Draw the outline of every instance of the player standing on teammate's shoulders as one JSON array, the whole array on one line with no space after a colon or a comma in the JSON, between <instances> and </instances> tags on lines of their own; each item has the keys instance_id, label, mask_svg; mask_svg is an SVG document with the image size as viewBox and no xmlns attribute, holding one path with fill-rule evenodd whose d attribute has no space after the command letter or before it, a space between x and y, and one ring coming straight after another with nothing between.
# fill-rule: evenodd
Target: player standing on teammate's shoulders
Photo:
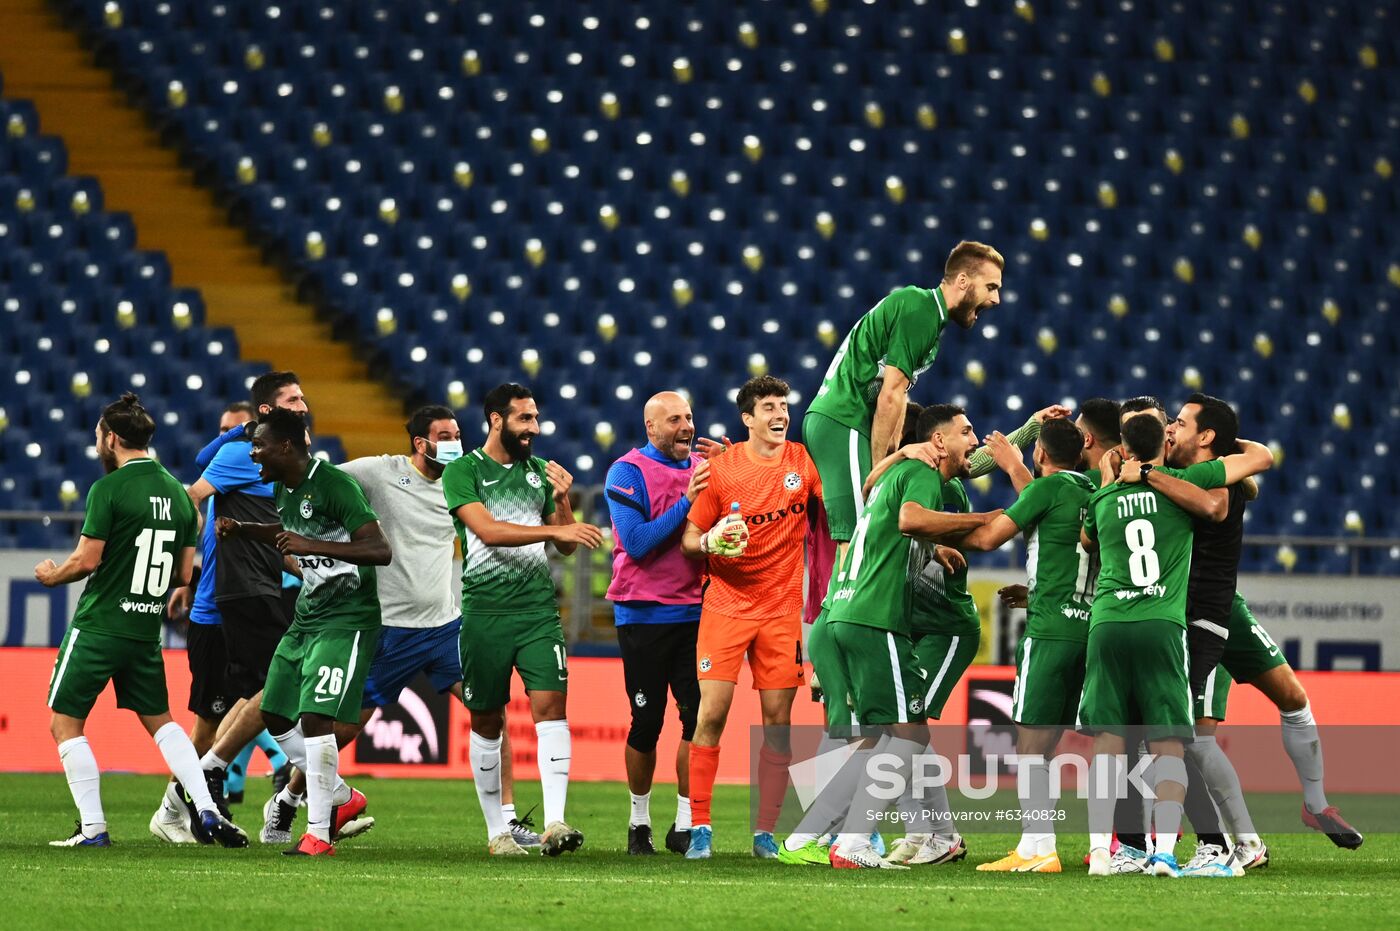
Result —
<instances>
[{"instance_id":1,"label":"player standing on teammate's shoulders","mask_svg":"<svg viewBox=\"0 0 1400 931\"><path fill-rule=\"evenodd\" d=\"M681 537L694 500L707 486L711 465L694 452L695 429L690 405L680 394L668 391L655 394L644 406L644 424L649 443L622 456L608 469L606 493L615 540L613 577L606 596L613 602L631 720L624 757L632 805L628 831L628 854L655 854L649 804L657 757L656 746L663 724L669 687L682 723L676 759L678 787L677 816L665 839L666 848L681 854L688 850L691 824L689 757L700 697L696 668L696 645L701 612L701 569L698 562L686 558L681 549Z\"/></svg>"},{"instance_id":2,"label":"player standing on teammate's shoulders","mask_svg":"<svg viewBox=\"0 0 1400 931\"><path fill-rule=\"evenodd\" d=\"M566 715L567 661L556 596L544 544L551 542L562 555L571 555L579 544L595 549L603 540L596 526L576 522L568 494L573 478L560 464L533 456L533 441L539 434L537 406L528 388L509 382L492 389L482 401L489 433L483 445L445 467L442 479L444 495L463 547L461 655L465 703L471 714L470 761L493 855L523 855L525 851L511 834L501 805L502 736L512 670L518 671L528 694L538 740L538 756L545 820L541 851L550 857L579 849L584 835L564 822L572 744Z\"/></svg>"},{"instance_id":3,"label":"player standing on teammate's shoulders","mask_svg":"<svg viewBox=\"0 0 1400 931\"><path fill-rule=\"evenodd\" d=\"M908 392L937 356L944 328L950 319L963 329L971 329L983 313L1000 302L1004 259L995 249L979 242L961 241L949 255L941 282L931 290L910 286L893 291L859 319L842 341L804 418L803 435L823 482L823 501L832 538L842 545L849 542L864 501L860 489L873 464L894 451L903 432Z\"/></svg>"},{"instance_id":4,"label":"player standing on teammate's shoulders","mask_svg":"<svg viewBox=\"0 0 1400 931\"><path fill-rule=\"evenodd\" d=\"M1196 515L1188 606L1191 640L1192 686L1197 718L1197 736L1190 749L1231 832L1245 849L1229 850L1221 833L1201 838L1197 875L1224 875L1221 867L1231 859L1252 866L1267 858L1267 851L1252 828L1234 767L1215 741L1216 728L1224 718L1228 684L1221 675L1254 685L1279 708L1284 746L1293 763L1304 792L1303 824L1326 834L1341 848L1356 849L1364 839L1327 800L1323 790L1323 759L1318 732L1305 690L1276 646L1248 612L1236 590L1243 533L1243 511L1249 495L1242 481L1212 492L1212 511ZM1237 439L1238 417L1225 401L1199 393L1189 396L1176 418L1167 423L1167 464L1184 470L1222 458L1238 474L1243 456L1262 471L1273 465L1272 453L1264 445ZM1209 847L1218 849L1207 859Z\"/></svg>"},{"instance_id":5,"label":"player standing on teammate's shoulders","mask_svg":"<svg viewBox=\"0 0 1400 931\"><path fill-rule=\"evenodd\" d=\"M339 749L334 731L335 721L351 724L358 722L364 685L382 626L374 566L388 566L394 556L377 518L355 480L330 464L310 456L305 419L301 414L277 408L261 415L252 439L252 455L263 480L273 482L280 524L251 524L220 517L216 528L221 538L252 537L297 560L303 581L293 623L279 643L269 668L261 704L262 720L288 757L307 777L308 830L287 855L334 855L333 843L344 824L365 810L364 796L350 788L338 775Z\"/></svg>"},{"instance_id":6,"label":"player standing on teammate's shoulders","mask_svg":"<svg viewBox=\"0 0 1400 931\"><path fill-rule=\"evenodd\" d=\"M49 559L35 566L35 578L48 588L88 579L56 659L47 704L52 711L51 730L80 818L73 836L50 844L59 847L109 847L111 843L100 795L100 771L83 729L94 703L109 681L113 682L118 707L135 711L178 781L187 787L199 817L192 827L197 841L246 848L247 836L219 813L204 781L192 742L170 715L160 635L169 587L187 585L192 574L198 517L182 485L146 452L156 425L135 394L128 393L105 408L95 430L96 449L105 474L90 488L78 548L59 566Z\"/></svg>"},{"instance_id":7,"label":"player standing on teammate's shoulders","mask_svg":"<svg viewBox=\"0 0 1400 931\"><path fill-rule=\"evenodd\" d=\"M754 856L769 860L779 855L773 835L789 780L791 705L803 678L801 634L803 544L810 501L821 494L821 481L804 446L789 439L788 383L766 374L748 380L737 393L736 402L749 438L710 462L709 482L690 508L682 541L683 552L692 559L705 559L706 577L696 651L701 700L689 758L693 821L687 859L709 858L712 851L711 801L719 762L719 745L745 653L758 691L764 732L758 763L759 802L752 849Z\"/></svg>"}]
</instances>

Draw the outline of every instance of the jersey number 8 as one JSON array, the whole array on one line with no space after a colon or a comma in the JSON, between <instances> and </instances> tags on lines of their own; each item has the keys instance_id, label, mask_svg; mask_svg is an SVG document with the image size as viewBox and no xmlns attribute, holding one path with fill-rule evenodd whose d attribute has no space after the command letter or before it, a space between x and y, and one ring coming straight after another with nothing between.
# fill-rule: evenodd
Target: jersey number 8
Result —
<instances>
[{"instance_id":1,"label":"jersey number 8","mask_svg":"<svg viewBox=\"0 0 1400 931\"><path fill-rule=\"evenodd\" d=\"M1134 585L1147 586L1156 583L1160 576L1159 558L1155 551L1155 528L1148 519L1139 518L1128 523L1125 528L1125 541L1130 551L1129 566L1130 577Z\"/></svg>"}]
</instances>

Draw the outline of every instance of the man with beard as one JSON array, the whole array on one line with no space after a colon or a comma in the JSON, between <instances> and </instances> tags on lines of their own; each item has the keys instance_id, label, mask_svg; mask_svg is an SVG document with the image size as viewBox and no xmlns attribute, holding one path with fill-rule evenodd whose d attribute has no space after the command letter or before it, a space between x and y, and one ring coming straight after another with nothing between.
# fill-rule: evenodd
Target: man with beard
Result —
<instances>
[{"instance_id":1,"label":"man with beard","mask_svg":"<svg viewBox=\"0 0 1400 931\"><path fill-rule=\"evenodd\" d=\"M921 656L912 623L913 609L909 572L911 539L935 544L956 539L1000 514L954 514L943 511L946 484L971 475L969 459L979 442L962 407L938 403L921 411L916 434L929 445L935 467L920 459L907 459L890 466L873 486L854 533L848 560L833 579L826 631L812 642L814 668L829 682L844 682L847 695L828 704L828 724L838 725L848 703L856 726L886 730L884 750L895 755L906 774L915 756L929 746L927 701L943 701L936 677L947 670L957 647L935 656ZM857 779L850 794L843 785L833 797L850 801L841 831L829 854L833 867L903 869L913 855L883 860L871 845L871 831L883 809L870 795L862 759L874 751L874 736L867 730L861 745L842 772ZM961 839L954 833L943 849L919 862L948 862L966 855ZM945 571L955 572L966 564L954 550L946 555ZM901 805L902 813L921 810L929 800L911 797L912 806ZM785 849L812 840L806 836L789 837ZM908 844L916 849L924 842L922 834ZM930 804L946 807L946 797Z\"/></svg>"},{"instance_id":2,"label":"man with beard","mask_svg":"<svg viewBox=\"0 0 1400 931\"><path fill-rule=\"evenodd\" d=\"M994 249L980 242L962 241L949 254L941 283L930 290L911 286L893 291L857 321L840 345L804 420L804 438L822 479L823 497L831 537L839 543L841 561L863 505L861 487L873 464L894 451L903 432L907 395L921 373L931 366L939 350L942 333L950 319L963 329L972 329L981 313L999 303L1005 259Z\"/></svg>"},{"instance_id":3,"label":"man with beard","mask_svg":"<svg viewBox=\"0 0 1400 931\"><path fill-rule=\"evenodd\" d=\"M656 745L663 725L668 686L676 704L682 727L676 758L678 793L676 819L666 837L666 848L681 854L688 848L691 823L689 759L700 695L695 663L701 608L701 574L699 564L683 555L679 542L694 500L708 485L710 464L693 451L695 432L691 407L680 394L668 391L655 394L643 408L647 444L620 457L608 471L605 486L615 540L613 578L606 595L613 603L631 719L624 758L632 804L627 838L629 855L654 854L649 805L657 758Z\"/></svg>"},{"instance_id":4,"label":"man with beard","mask_svg":"<svg viewBox=\"0 0 1400 931\"><path fill-rule=\"evenodd\" d=\"M803 677L801 626L804 544L809 504L822 493L817 470L803 445L787 439L789 384L766 374L751 379L740 388L735 401L750 437L710 462L709 481L689 511L681 550L693 560L706 560L706 581L696 648L700 703L690 755L693 818L687 859L708 859L712 852L711 800L719 762L719 745L745 653L759 697L765 737L758 758L758 809L752 847L753 856L771 860L779 855L773 835L789 778L791 704Z\"/></svg>"},{"instance_id":5,"label":"man with beard","mask_svg":"<svg viewBox=\"0 0 1400 931\"><path fill-rule=\"evenodd\" d=\"M178 781L187 786L198 816L193 828L197 840L229 847L247 847L247 836L220 814L201 774L198 757L189 738L170 716L160 636L169 586L187 584L192 573L198 515L181 484L146 452L156 425L135 394L128 393L105 408L95 430L96 448L105 473L89 490L79 545L61 566L48 559L35 567L35 578L48 588L89 578L56 659L47 703L52 712L51 729L80 819L71 837L50 843L57 847L109 847L111 843L101 802L99 769L84 730L89 712L109 681L113 683L118 706L136 712Z\"/></svg>"},{"instance_id":6,"label":"man with beard","mask_svg":"<svg viewBox=\"0 0 1400 931\"><path fill-rule=\"evenodd\" d=\"M1196 737L1188 749L1238 845L1232 852L1216 825L1197 823L1199 848L1185 873L1194 876L1234 876L1244 868L1267 864L1267 851L1252 826L1236 772L1215 739L1218 723L1224 719L1229 677L1254 685L1279 707L1285 747L1304 790L1303 823L1326 834L1339 846L1354 850L1364 840L1327 801L1323 788L1323 760L1317 730L1305 690L1265 630L1254 621L1236 590L1247 494L1241 483L1211 492L1211 511L1195 516L1193 550L1187 608L1191 626L1191 680L1196 719ZM1228 462L1247 455L1265 469L1273 463L1267 447L1237 438L1239 418L1221 399L1198 393L1190 395L1176 418L1167 423L1168 464L1179 469L1222 458ZM1203 821L1213 814L1208 804L1194 806ZM1194 812L1188 797L1188 815Z\"/></svg>"},{"instance_id":7,"label":"man with beard","mask_svg":"<svg viewBox=\"0 0 1400 931\"><path fill-rule=\"evenodd\" d=\"M573 478L561 464L532 456L533 441L539 434L538 409L528 388L509 382L492 389L482 401L489 432L483 445L445 467L442 478L445 498L463 547L461 649L464 701L471 714L470 761L493 855L525 855L507 825L501 802L501 741L512 670L518 671L528 694L538 739L538 762L543 795L545 830L541 838L542 852L550 857L579 849L585 837L564 821L572 740L566 716L567 670L565 645L545 544L551 542L562 555L571 555L580 544L594 549L602 543L602 532L593 525L576 523L568 494Z\"/></svg>"}]
</instances>

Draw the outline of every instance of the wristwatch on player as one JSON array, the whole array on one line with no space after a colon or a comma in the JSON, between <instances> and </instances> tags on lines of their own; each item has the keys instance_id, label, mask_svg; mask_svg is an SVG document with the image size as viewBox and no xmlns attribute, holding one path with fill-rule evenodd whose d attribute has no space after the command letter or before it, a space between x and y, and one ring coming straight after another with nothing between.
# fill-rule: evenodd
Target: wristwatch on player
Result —
<instances>
[{"instance_id":1,"label":"wristwatch on player","mask_svg":"<svg viewBox=\"0 0 1400 931\"><path fill-rule=\"evenodd\" d=\"M1154 465L1150 463L1141 465L1140 470L1140 483L1147 484L1149 473L1153 470Z\"/></svg>"}]
</instances>

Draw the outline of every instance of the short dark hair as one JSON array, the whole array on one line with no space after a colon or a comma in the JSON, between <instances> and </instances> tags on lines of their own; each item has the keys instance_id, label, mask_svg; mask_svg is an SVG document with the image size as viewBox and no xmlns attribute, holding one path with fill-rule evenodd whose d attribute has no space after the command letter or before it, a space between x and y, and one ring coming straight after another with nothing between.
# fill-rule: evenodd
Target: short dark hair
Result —
<instances>
[{"instance_id":1,"label":"short dark hair","mask_svg":"<svg viewBox=\"0 0 1400 931\"><path fill-rule=\"evenodd\" d=\"M155 421L142 405L138 396L131 392L126 392L116 401L106 406L103 411L99 422L103 432L115 434L119 439L123 447L134 450L144 450L148 448L155 429Z\"/></svg>"},{"instance_id":2,"label":"short dark hair","mask_svg":"<svg viewBox=\"0 0 1400 931\"><path fill-rule=\"evenodd\" d=\"M406 430L410 438L410 449L415 438L426 438L432 423L438 420L450 419L455 421L456 415L452 409L442 405L425 405L414 411L405 425Z\"/></svg>"},{"instance_id":3,"label":"short dark hair","mask_svg":"<svg viewBox=\"0 0 1400 931\"><path fill-rule=\"evenodd\" d=\"M279 408L274 406L268 412L261 414L258 420L259 429L266 427L266 432L270 439L278 442L287 441L297 450L304 453L308 452L307 439L307 423L304 413Z\"/></svg>"},{"instance_id":4,"label":"short dark hair","mask_svg":"<svg viewBox=\"0 0 1400 931\"><path fill-rule=\"evenodd\" d=\"M1056 467L1070 469L1078 466L1084 451L1084 434L1072 421L1062 418L1046 419L1040 428L1039 441L1050 460Z\"/></svg>"},{"instance_id":5,"label":"short dark hair","mask_svg":"<svg viewBox=\"0 0 1400 931\"><path fill-rule=\"evenodd\" d=\"M230 403L225 409L225 413L244 413L248 414L252 417L256 418L257 414L257 410L251 401L241 400Z\"/></svg>"},{"instance_id":6,"label":"short dark hair","mask_svg":"<svg viewBox=\"0 0 1400 931\"><path fill-rule=\"evenodd\" d=\"M533 397L531 390L517 383L502 383L487 393L483 399L483 413L489 429L490 423L490 418L493 413L503 418L507 418L513 401L519 399L529 399Z\"/></svg>"},{"instance_id":7,"label":"short dark hair","mask_svg":"<svg viewBox=\"0 0 1400 931\"><path fill-rule=\"evenodd\" d=\"M907 445L911 443L919 442L917 430L918 420L923 410L922 405L909 400L906 404L903 433L899 445Z\"/></svg>"},{"instance_id":8,"label":"short dark hair","mask_svg":"<svg viewBox=\"0 0 1400 931\"><path fill-rule=\"evenodd\" d=\"M270 407L275 406L275 400L281 389L290 385L299 384L299 377L292 371L276 371L263 374L255 379L251 388L251 399L255 409L259 409L265 405Z\"/></svg>"},{"instance_id":9,"label":"short dark hair","mask_svg":"<svg viewBox=\"0 0 1400 931\"><path fill-rule=\"evenodd\" d=\"M1121 410L1119 403L1105 398L1092 398L1086 400L1080 405L1079 414L1084 420L1089 432L1093 435L1102 447L1111 448L1121 444L1120 424Z\"/></svg>"},{"instance_id":10,"label":"short dark hair","mask_svg":"<svg viewBox=\"0 0 1400 931\"><path fill-rule=\"evenodd\" d=\"M941 403L928 406L923 409L919 416L916 429L916 436L920 442L928 441L934 432L957 417L966 414L965 409L959 405L948 403Z\"/></svg>"},{"instance_id":11,"label":"short dark hair","mask_svg":"<svg viewBox=\"0 0 1400 931\"><path fill-rule=\"evenodd\" d=\"M1215 431L1215 437L1210 448L1217 457L1234 453L1238 439L1239 422L1237 414L1229 404L1221 399L1198 392L1189 395L1185 403L1198 405L1201 409L1196 418L1198 430L1211 429Z\"/></svg>"},{"instance_id":12,"label":"short dark hair","mask_svg":"<svg viewBox=\"0 0 1400 931\"><path fill-rule=\"evenodd\" d=\"M736 397L736 404L741 414L752 414L759 399L772 396L780 397L785 401L792 390L788 383L772 375L760 375L750 379L740 388Z\"/></svg>"},{"instance_id":13,"label":"short dark hair","mask_svg":"<svg viewBox=\"0 0 1400 931\"><path fill-rule=\"evenodd\" d=\"M1157 418L1136 416L1126 421L1122 428L1122 438L1129 453L1144 462L1154 459L1163 451L1165 437L1165 428Z\"/></svg>"},{"instance_id":14,"label":"short dark hair","mask_svg":"<svg viewBox=\"0 0 1400 931\"><path fill-rule=\"evenodd\" d=\"M1166 411L1164 405L1154 396L1145 395L1128 399L1121 403L1119 412L1120 416L1128 414L1155 410L1160 412L1165 416Z\"/></svg>"}]
</instances>

